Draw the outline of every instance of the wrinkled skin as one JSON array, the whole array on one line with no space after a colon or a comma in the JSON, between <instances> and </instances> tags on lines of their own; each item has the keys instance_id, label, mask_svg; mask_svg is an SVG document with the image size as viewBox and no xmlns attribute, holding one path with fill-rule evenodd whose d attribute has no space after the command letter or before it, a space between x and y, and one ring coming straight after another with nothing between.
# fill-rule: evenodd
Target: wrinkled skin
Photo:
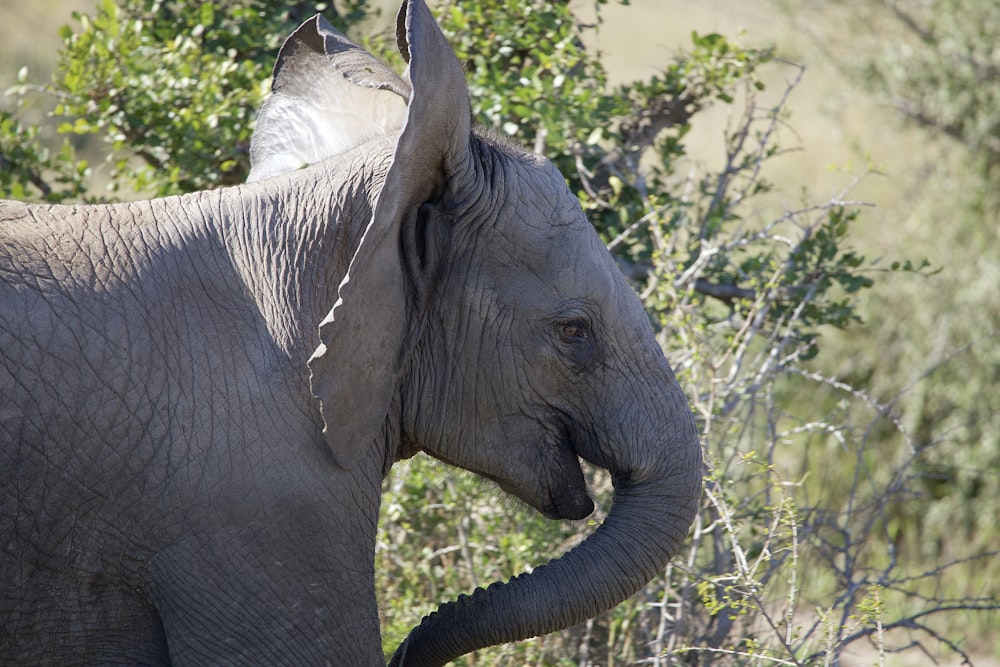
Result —
<instances>
[{"instance_id":1,"label":"wrinkled skin","mask_svg":"<svg viewBox=\"0 0 1000 667\"><path fill-rule=\"evenodd\" d=\"M654 340L643 309L551 164L473 133L462 71L422 2L409 2L400 11L398 34L409 77L402 79L316 18L303 25L285 44L275 69L274 94L262 110L254 140L252 182L245 186L147 202L90 207L0 206L0 663L383 665L374 590L374 546L381 480L395 461L421 451L483 475L553 519L580 519L592 512L579 459L610 469L617 491L608 519L582 545L533 572L441 607L414 630L392 658L393 665L439 665L476 648L550 632L593 616L635 592L665 565L687 532L700 490L700 446L687 402Z\"/></svg>"}]
</instances>

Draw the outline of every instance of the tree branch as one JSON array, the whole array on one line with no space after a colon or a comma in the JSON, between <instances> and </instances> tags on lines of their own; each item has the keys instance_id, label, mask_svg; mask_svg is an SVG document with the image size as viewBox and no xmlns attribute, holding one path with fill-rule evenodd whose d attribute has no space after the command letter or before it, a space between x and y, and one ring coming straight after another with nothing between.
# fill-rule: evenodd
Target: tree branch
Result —
<instances>
[{"instance_id":1,"label":"tree branch","mask_svg":"<svg viewBox=\"0 0 1000 667\"><path fill-rule=\"evenodd\" d=\"M693 287L695 292L716 298L723 301L730 302L737 300L754 300L756 297L756 293L753 289L743 288L735 285L712 283L703 278L695 279Z\"/></svg>"},{"instance_id":2,"label":"tree branch","mask_svg":"<svg viewBox=\"0 0 1000 667\"><path fill-rule=\"evenodd\" d=\"M889 0L884 0L883 3L896 19L919 38L923 42L928 45L933 47L937 45L937 40L932 30L920 24L916 19L906 12L901 9L896 2Z\"/></svg>"},{"instance_id":3,"label":"tree branch","mask_svg":"<svg viewBox=\"0 0 1000 667\"><path fill-rule=\"evenodd\" d=\"M20 173L28 182L39 190L43 198L47 199L52 193L52 189L39 173L29 168L21 167L7 158L8 157L0 152L0 171L9 171L13 173Z\"/></svg>"}]
</instances>

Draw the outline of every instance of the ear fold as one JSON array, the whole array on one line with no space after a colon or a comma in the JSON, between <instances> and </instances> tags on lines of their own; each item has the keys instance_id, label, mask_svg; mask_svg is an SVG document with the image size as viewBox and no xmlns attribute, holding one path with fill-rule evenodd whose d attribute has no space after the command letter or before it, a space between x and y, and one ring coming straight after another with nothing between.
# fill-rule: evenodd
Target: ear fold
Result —
<instances>
[{"instance_id":1,"label":"ear fold","mask_svg":"<svg viewBox=\"0 0 1000 667\"><path fill-rule=\"evenodd\" d=\"M381 433L397 386L399 369L405 357L404 338L408 331L407 283L400 253L405 225L416 224L418 207L444 187L448 175L467 160L471 130L471 112L462 68L423 1L404 2L397 18L397 40L406 61L412 88L403 128L395 147L393 157L370 220L338 292L338 300L320 326L321 344L309 362L313 393L320 399L327 442L338 464L348 469Z\"/></svg>"},{"instance_id":2,"label":"ear fold","mask_svg":"<svg viewBox=\"0 0 1000 667\"><path fill-rule=\"evenodd\" d=\"M272 94L261 108L251 142L250 156L252 166L248 181L256 181L300 168L346 151L374 137L397 132L404 122L410 87L395 72L348 39L318 14L305 22L287 38L280 51L273 71Z\"/></svg>"}]
</instances>

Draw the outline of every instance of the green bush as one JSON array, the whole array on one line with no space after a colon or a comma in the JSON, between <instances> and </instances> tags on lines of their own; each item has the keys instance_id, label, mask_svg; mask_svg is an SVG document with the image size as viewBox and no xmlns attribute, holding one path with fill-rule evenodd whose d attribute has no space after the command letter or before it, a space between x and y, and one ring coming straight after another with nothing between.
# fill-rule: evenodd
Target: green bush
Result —
<instances>
[{"instance_id":1,"label":"green bush","mask_svg":"<svg viewBox=\"0 0 1000 667\"><path fill-rule=\"evenodd\" d=\"M865 207L847 194L768 215L762 198L777 187L764 178L768 162L793 147L787 144L788 97L803 75L801 68L775 61L767 49L748 49L720 35L693 35L688 48L654 77L610 88L600 58L586 48L585 28L564 2L440 2L434 8L459 57L466 65L475 114L480 124L547 156L560 168L643 300L701 423L707 456L704 504L683 554L632 600L583 625L544 638L479 651L458 664L836 664L847 647L871 640L880 658L894 650L944 649L962 654L970 644L947 622L948 615L998 608L988 587L969 593L938 586L944 574L958 570L972 579L989 554L984 549L949 554L950 561L928 559L899 536L920 530L928 506L927 467L940 443L921 438L894 406L853 385L823 374L824 339L831 331L853 331L861 317L861 297L893 273L893 281L928 273L924 262L867 260L852 242L852 228ZM113 196L128 190L160 195L220 186L243 180L247 167L247 143L277 45L311 7L250 1L199 3L103 0L91 18L78 16L65 41L57 75L41 92L23 81L11 93L21 106L0 117L0 180L7 195L58 200ZM603 519L610 501L610 481L598 470L588 470L597 503L596 515L583 523L552 523L509 499L488 483L421 458L399 464L386 481L377 556L386 652L391 652L420 617L440 602L556 557ZM18 120L21 107L30 97L51 101L53 117L62 133L100 136L111 166L112 195L100 195L86 188L87 164L77 160L69 144L60 153L44 147L44 134ZM724 165L714 171L686 157L689 130L703 110L713 105L729 105L737 119L723 138ZM320 7L356 40L370 16L363 3ZM765 68L785 68L789 85L783 90L765 91L758 74ZM389 51L387 33L367 43L378 52Z\"/></svg>"},{"instance_id":2,"label":"green bush","mask_svg":"<svg viewBox=\"0 0 1000 667\"><path fill-rule=\"evenodd\" d=\"M1000 395L995 391L1000 375L1000 259L994 250L1000 242L1000 190L995 186L1000 175L1000 89L996 82L1000 66L1000 5L969 0L934 0L912 6L871 7L870 12L897 34L896 40L880 41L858 64L855 75L882 99L891 104L908 124L922 128L929 137L943 139L910 222L914 241L934 247L945 268L931 286L893 285L892 298L881 299L874 307L885 308L891 322L903 310L911 326L922 331L921 341L904 346L895 341L899 325L887 326L871 344L892 352L879 362L883 377L909 377L914 365L927 379L909 386L889 386L900 393L906 423L918 443L936 443L922 452L919 462L923 493L935 502L926 513L909 506L897 508L898 540L927 558L955 558L954 541L984 550L996 543L995 517L1000 513ZM911 308L925 299L930 287L935 295L933 307Z\"/></svg>"}]
</instances>

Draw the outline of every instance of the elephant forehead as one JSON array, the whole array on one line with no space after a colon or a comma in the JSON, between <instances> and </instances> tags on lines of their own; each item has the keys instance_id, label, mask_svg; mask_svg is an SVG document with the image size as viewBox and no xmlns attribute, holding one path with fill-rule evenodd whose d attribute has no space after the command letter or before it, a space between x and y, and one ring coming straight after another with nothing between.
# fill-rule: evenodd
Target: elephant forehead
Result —
<instances>
[{"instance_id":1,"label":"elephant forehead","mask_svg":"<svg viewBox=\"0 0 1000 667\"><path fill-rule=\"evenodd\" d=\"M576 243L581 234L590 228L577 198L573 196L560 172L545 159L524 163L514 163L506 177L503 189L498 199L502 206L500 231L528 248L533 247L545 252L554 243L564 243L571 239Z\"/></svg>"},{"instance_id":2,"label":"elephant forehead","mask_svg":"<svg viewBox=\"0 0 1000 667\"><path fill-rule=\"evenodd\" d=\"M615 290L615 274L620 275L603 245L588 222L582 219L568 223L542 226L526 225L530 229L518 238L512 240L511 248L502 250L494 266L499 273L493 277L501 293L523 305L533 303L547 311L562 302L582 299L598 304L606 301Z\"/></svg>"},{"instance_id":3,"label":"elephant forehead","mask_svg":"<svg viewBox=\"0 0 1000 667\"><path fill-rule=\"evenodd\" d=\"M549 276L554 273L577 269L592 264L596 259L590 237L594 231L584 219L567 221L566 216L558 216L559 211L551 210L552 218L527 216L515 212L514 218L493 241L490 249L500 267L531 272L535 274Z\"/></svg>"},{"instance_id":4,"label":"elephant forehead","mask_svg":"<svg viewBox=\"0 0 1000 667\"><path fill-rule=\"evenodd\" d=\"M578 298L582 295L603 294L611 287L608 274L617 269L562 175L548 160L534 155L506 153L499 160L498 178L491 184L494 196L482 199L498 203L497 222L481 240L485 242L480 249L485 254L476 265L500 272L495 278L522 295L528 290L541 294L556 292L567 298Z\"/></svg>"}]
</instances>

